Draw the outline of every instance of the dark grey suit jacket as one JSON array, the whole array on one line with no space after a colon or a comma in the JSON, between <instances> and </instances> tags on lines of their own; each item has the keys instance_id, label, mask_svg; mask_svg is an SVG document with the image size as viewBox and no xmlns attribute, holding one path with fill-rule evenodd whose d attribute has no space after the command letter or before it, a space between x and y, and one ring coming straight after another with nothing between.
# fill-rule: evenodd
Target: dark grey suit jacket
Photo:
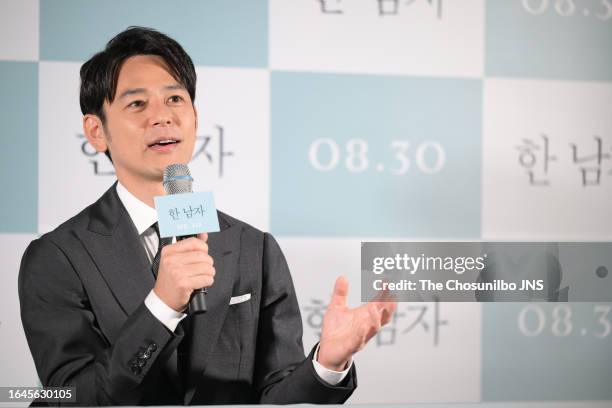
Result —
<instances>
[{"instance_id":1,"label":"dark grey suit jacket","mask_svg":"<svg viewBox=\"0 0 612 408\"><path fill-rule=\"evenodd\" d=\"M354 367L339 386L330 386L317 376L312 363L312 352L305 359L302 343L302 325L296 296L286 261L278 245L272 236L219 212L220 232L209 234L209 253L214 258L217 274L207 297L208 313L190 316L177 332L171 333L144 305L144 299L155 284L150 264L135 227L119 198L114 184L99 200L51 232L32 242L23 255L19 278L19 289L22 322L41 382L46 386L75 386L78 405L158 404L309 403L343 403L356 387L356 375ZM182 381L177 380L176 350L181 342L188 355L187 373ZM230 297L251 293L249 301L229 306Z\"/></svg>"}]
</instances>

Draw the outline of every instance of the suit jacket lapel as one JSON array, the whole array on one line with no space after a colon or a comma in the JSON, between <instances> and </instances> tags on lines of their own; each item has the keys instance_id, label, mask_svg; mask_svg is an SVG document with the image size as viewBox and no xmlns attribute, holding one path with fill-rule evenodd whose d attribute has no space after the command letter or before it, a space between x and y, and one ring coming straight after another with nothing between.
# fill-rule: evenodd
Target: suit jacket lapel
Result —
<instances>
[{"instance_id":1,"label":"suit jacket lapel","mask_svg":"<svg viewBox=\"0 0 612 408\"><path fill-rule=\"evenodd\" d=\"M137 231L129 215L123 206L117 194L115 183L99 200L90 207L90 222L86 231L80 234L81 239L117 300L127 315L131 315L141 304L154 285L154 279L149 261Z\"/></svg>"},{"instance_id":2,"label":"suit jacket lapel","mask_svg":"<svg viewBox=\"0 0 612 408\"><path fill-rule=\"evenodd\" d=\"M240 241L242 228L239 224L224 229L222 224L221 231L217 233L210 233L208 238L209 254L214 258L216 273L214 283L209 289L206 298L207 312L188 317L188 333L187 337L189 354L189 360L188 375L186 381L185 404L189 404L193 398L199 379L205 370L210 351L216 343L228 309L238 265L240 249Z\"/></svg>"}]
</instances>

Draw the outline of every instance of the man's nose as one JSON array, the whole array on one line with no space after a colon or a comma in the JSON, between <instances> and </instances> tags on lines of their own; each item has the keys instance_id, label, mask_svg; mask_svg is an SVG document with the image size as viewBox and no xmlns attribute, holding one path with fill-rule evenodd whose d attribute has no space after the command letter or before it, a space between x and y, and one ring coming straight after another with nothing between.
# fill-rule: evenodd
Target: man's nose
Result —
<instances>
[{"instance_id":1,"label":"man's nose","mask_svg":"<svg viewBox=\"0 0 612 408\"><path fill-rule=\"evenodd\" d=\"M150 115L149 120L151 126L167 126L173 124L173 117L171 109L164 103L160 102L150 103Z\"/></svg>"}]
</instances>

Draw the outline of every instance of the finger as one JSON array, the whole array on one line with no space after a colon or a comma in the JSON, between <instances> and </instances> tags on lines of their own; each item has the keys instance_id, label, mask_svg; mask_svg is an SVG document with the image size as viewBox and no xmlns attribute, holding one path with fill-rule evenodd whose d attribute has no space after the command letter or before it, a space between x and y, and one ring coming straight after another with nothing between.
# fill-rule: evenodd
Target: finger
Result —
<instances>
[{"instance_id":1,"label":"finger","mask_svg":"<svg viewBox=\"0 0 612 408\"><path fill-rule=\"evenodd\" d=\"M389 303L385 303L383 307L379 310L381 310L381 324L384 325L388 324L392 319L393 315L394 314L397 308L397 304L396 302L393 302Z\"/></svg>"},{"instance_id":2,"label":"finger","mask_svg":"<svg viewBox=\"0 0 612 408\"><path fill-rule=\"evenodd\" d=\"M205 232L203 233L197 234L197 238L205 242L207 242L208 236L209 235Z\"/></svg>"},{"instance_id":3,"label":"finger","mask_svg":"<svg viewBox=\"0 0 612 408\"><path fill-rule=\"evenodd\" d=\"M333 292L331 301L329 306L345 306L346 304L348 293L348 285L349 287L348 280L343 276L341 276L336 279Z\"/></svg>"},{"instance_id":4,"label":"finger","mask_svg":"<svg viewBox=\"0 0 612 408\"><path fill-rule=\"evenodd\" d=\"M368 340L376 334L380 330L381 326L381 316L380 312L377 307L373 304L369 304L368 307L369 320L368 325L366 332L366 339Z\"/></svg>"},{"instance_id":5,"label":"finger","mask_svg":"<svg viewBox=\"0 0 612 408\"><path fill-rule=\"evenodd\" d=\"M191 251L189 252L176 253L171 255L172 261L178 264L183 265L188 265L196 263L202 263L211 265L214 265L214 261L212 257L206 253L202 251Z\"/></svg>"},{"instance_id":6,"label":"finger","mask_svg":"<svg viewBox=\"0 0 612 408\"><path fill-rule=\"evenodd\" d=\"M380 313L375 303L369 302L361 305L355 309L354 309L356 316L359 316L359 322L364 329L367 334L370 331L372 326L379 325L381 318Z\"/></svg>"},{"instance_id":7,"label":"finger","mask_svg":"<svg viewBox=\"0 0 612 408\"><path fill-rule=\"evenodd\" d=\"M361 308L365 308L369 309L371 307L375 308L379 313L379 317L381 325L387 324L391 319L394 313L397 308L397 302L393 301L371 301L359 307Z\"/></svg>"},{"instance_id":8,"label":"finger","mask_svg":"<svg viewBox=\"0 0 612 408\"><path fill-rule=\"evenodd\" d=\"M391 301L395 300L395 296L388 290L390 289L385 288L385 289L378 291L376 291L376 293L374 297L370 299L370 302L382 302Z\"/></svg>"},{"instance_id":9,"label":"finger","mask_svg":"<svg viewBox=\"0 0 612 408\"><path fill-rule=\"evenodd\" d=\"M379 297L381 301L385 301L390 299L394 296L388 288L384 288L384 289L378 292Z\"/></svg>"},{"instance_id":10,"label":"finger","mask_svg":"<svg viewBox=\"0 0 612 408\"><path fill-rule=\"evenodd\" d=\"M179 253L191 251L201 251L208 252L208 244L200 239L195 237L191 237L186 239L178 241L175 243L165 246L162 251L174 253Z\"/></svg>"},{"instance_id":11,"label":"finger","mask_svg":"<svg viewBox=\"0 0 612 408\"><path fill-rule=\"evenodd\" d=\"M207 276L196 276L187 278L186 283L187 281L187 285L190 290L194 290L198 289L212 286L214 282L214 278L206 275Z\"/></svg>"},{"instance_id":12,"label":"finger","mask_svg":"<svg viewBox=\"0 0 612 408\"><path fill-rule=\"evenodd\" d=\"M391 299L392 298L388 298L375 302L371 302L369 303L375 304L378 309L381 310L394 311L397 306L397 302L396 301Z\"/></svg>"},{"instance_id":13,"label":"finger","mask_svg":"<svg viewBox=\"0 0 612 408\"><path fill-rule=\"evenodd\" d=\"M376 304L369 304L368 307L369 314L372 320L372 324L375 325L379 325L381 320L381 311L377 306Z\"/></svg>"},{"instance_id":14,"label":"finger","mask_svg":"<svg viewBox=\"0 0 612 408\"><path fill-rule=\"evenodd\" d=\"M370 301L369 303L373 303L378 305L379 309L385 306L386 305L395 304L397 303L396 299L394 295L384 294L383 294L379 296L377 295L375 300Z\"/></svg>"},{"instance_id":15,"label":"finger","mask_svg":"<svg viewBox=\"0 0 612 408\"><path fill-rule=\"evenodd\" d=\"M186 265L182 268L182 272L185 276L189 277L206 276L215 276L216 272L215 268L209 264L201 263L193 263L195 264Z\"/></svg>"}]
</instances>

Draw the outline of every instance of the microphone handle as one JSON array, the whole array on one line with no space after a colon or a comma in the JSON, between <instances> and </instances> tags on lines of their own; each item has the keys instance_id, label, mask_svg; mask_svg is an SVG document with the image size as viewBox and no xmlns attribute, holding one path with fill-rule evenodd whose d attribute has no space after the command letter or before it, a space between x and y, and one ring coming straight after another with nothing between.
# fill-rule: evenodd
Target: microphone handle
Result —
<instances>
[{"instance_id":1,"label":"microphone handle","mask_svg":"<svg viewBox=\"0 0 612 408\"><path fill-rule=\"evenodd\" d=\"M191 315L202 313L204 313L207 311L206 300L207 288L201 288L193 291L193 292L190 298L188 310L188 314ZM178 241L193 237L196 237L196 235L187 235L185 236L176 237L177 241Z\"/></svg>"}]
</instances>

